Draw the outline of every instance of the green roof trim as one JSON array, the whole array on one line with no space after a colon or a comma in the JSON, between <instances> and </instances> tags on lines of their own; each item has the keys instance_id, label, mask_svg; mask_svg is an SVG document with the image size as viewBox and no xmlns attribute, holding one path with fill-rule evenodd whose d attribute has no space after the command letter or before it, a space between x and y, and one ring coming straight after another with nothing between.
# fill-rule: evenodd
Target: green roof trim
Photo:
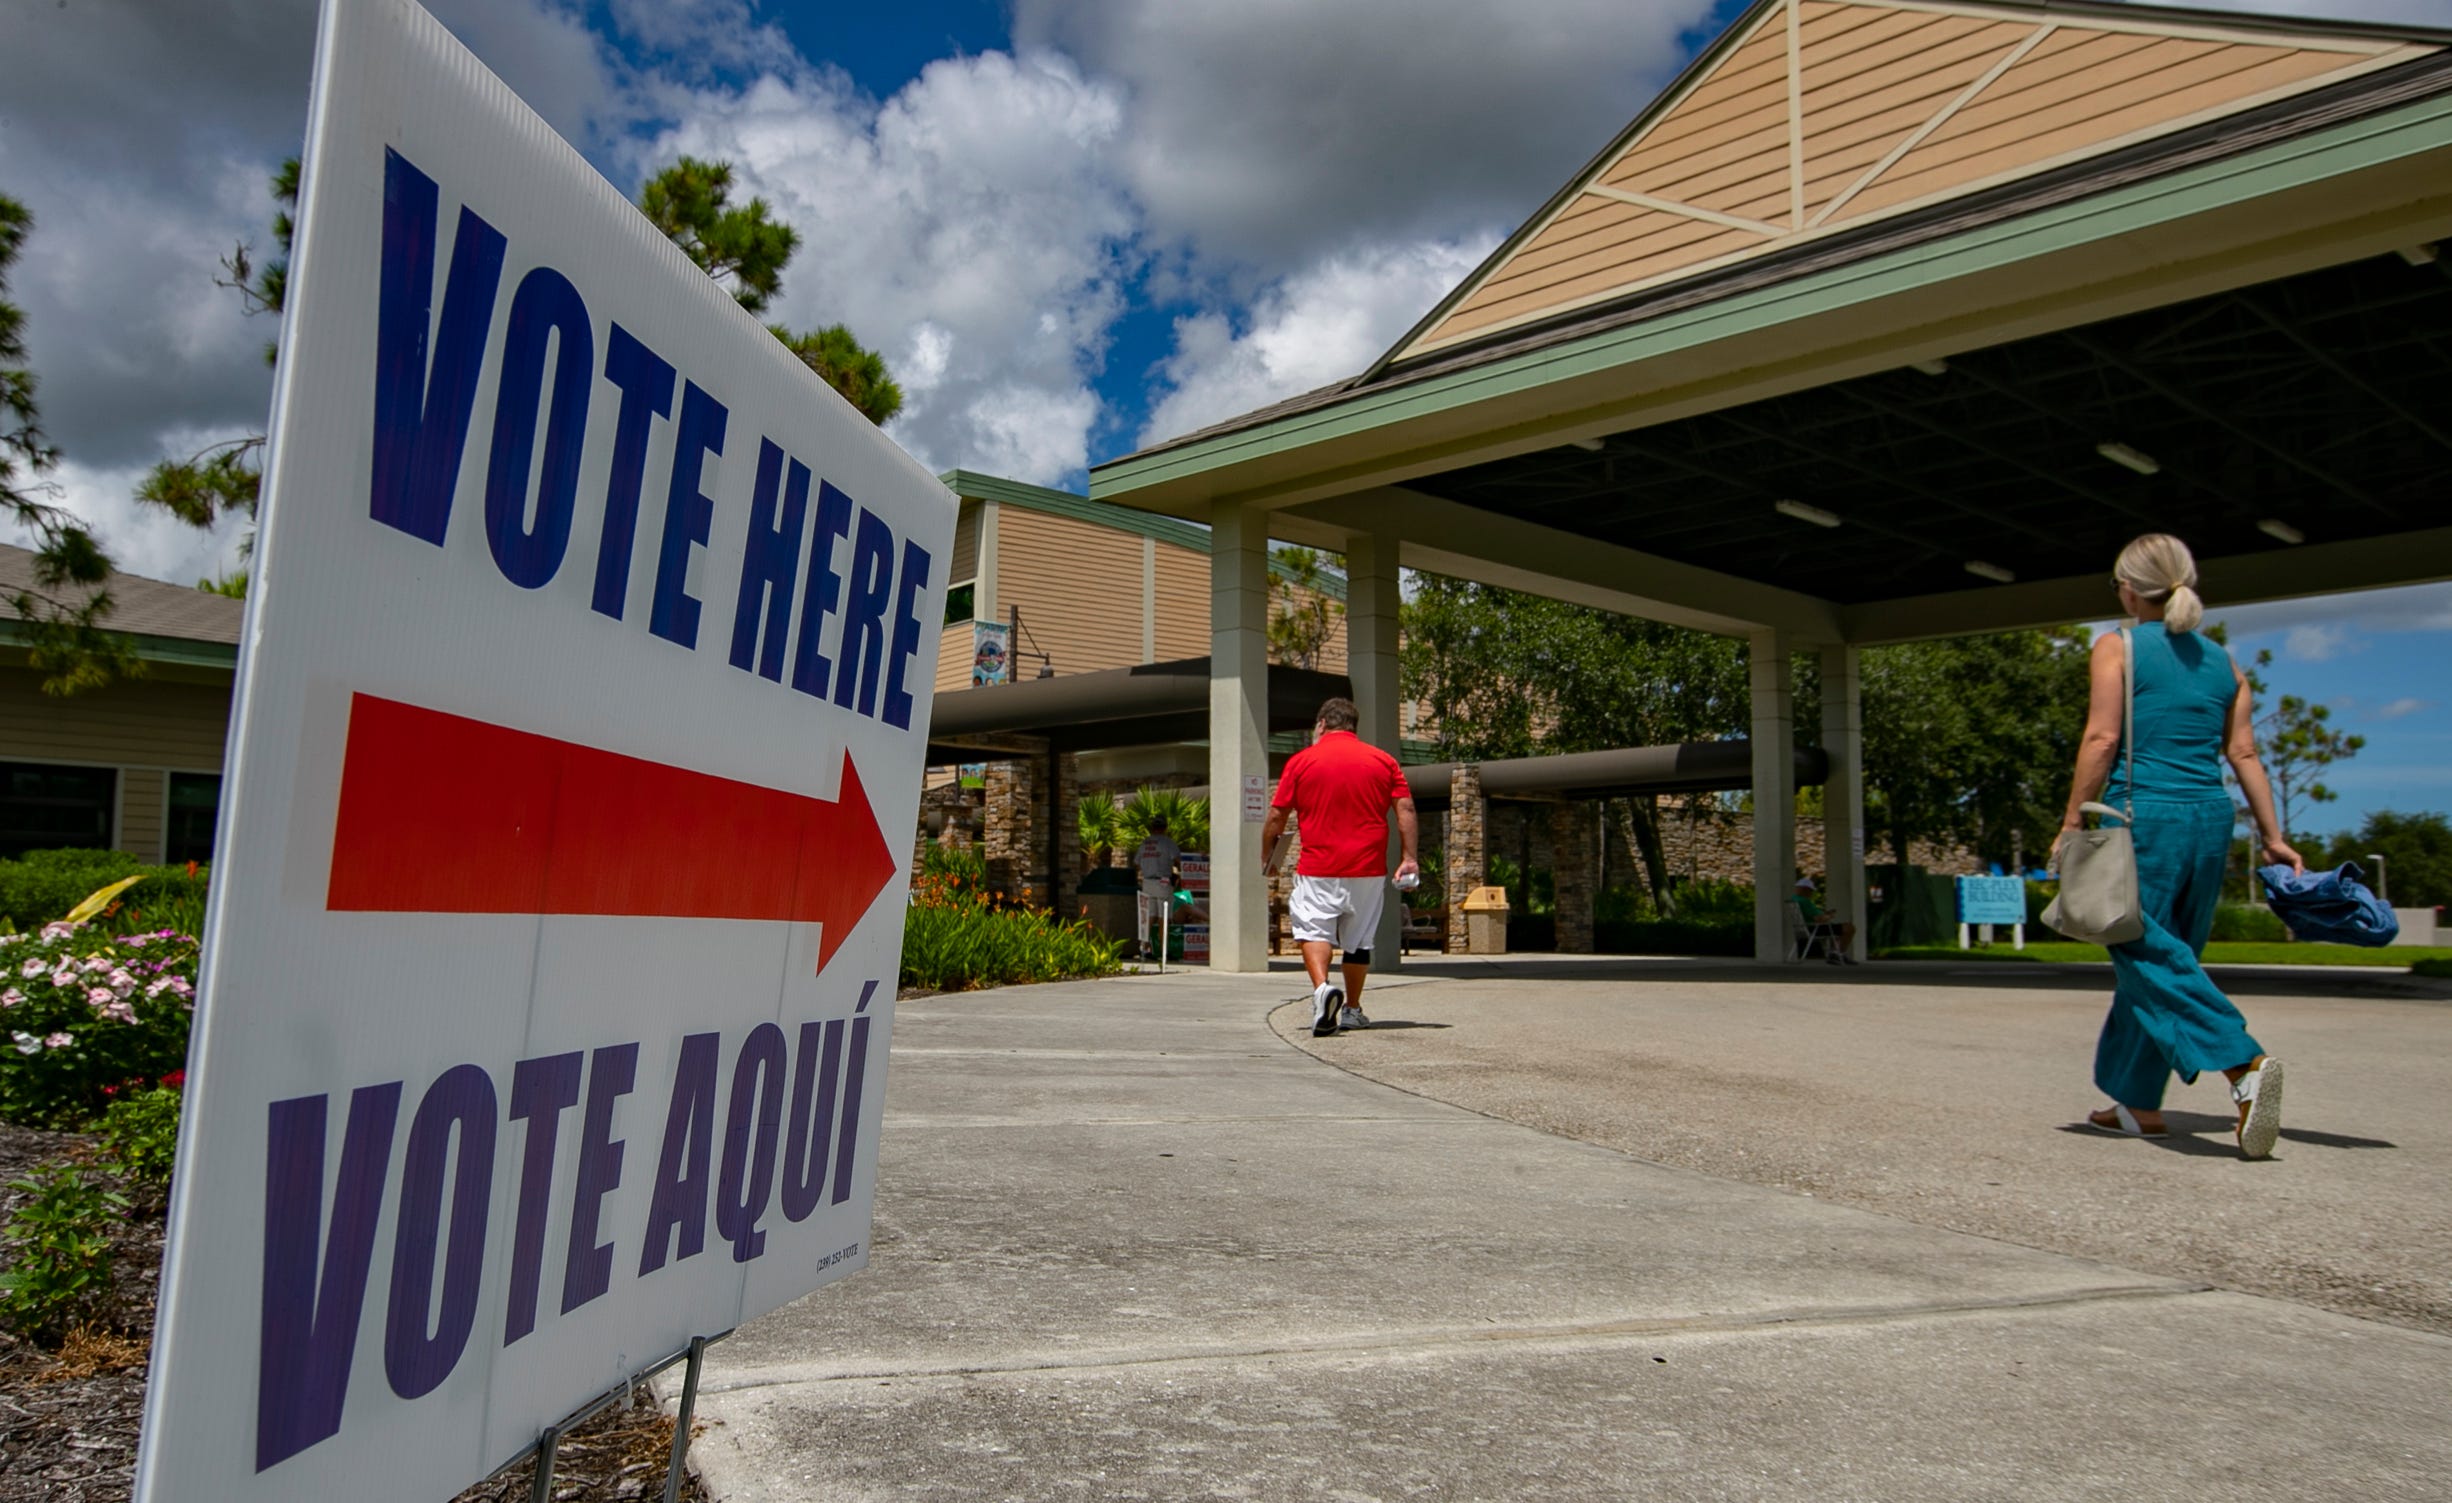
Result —
<instances>
[{"instance_id":1,"label":"green roof trim","mask_svg":"<svg viewBox=\"0 0 2452 1503\"><path fill-rule=\"evenodd\" d=\"M955 469L940 474L938 480L964 499L989 500L1147 537L1206 556L1211 549L1209 528L1167 516L1026 483ZM1323 567L1320 578L1326 594L1339 601L1346 600L1346 581L1341 573ZM1270 568L1275 577L1291 579L1294 573L1272 555Z\"/></svg>"},{"instance_id":2,"label":"green roof trim","mask_svg":"<svg viewBox=\"0 0 2452 1503\"><path fill-rule=\"evenodd\" d=\"M1163 543L1205 554L1210 550L1208 528L1167 516L1089 499L1077 494L957 469L939 475L940 481L962 498L987 500L1149 537Z\"/></svg>"},{"instance_id":3,"label":"green roof trim","mask_svg":"<svg viewBox=\"0 0 2452 1503\"><path fill-rule=\"evenodd\" d=\"M1993 270L2452 145L2452 97L2435 96L2231 157L1799 278L1439 376L1364 388L1326 405L1193 443L1120 458L1091 471L1093 498L1102 498L1588 375L1653 359L1941 281Z\"/></svg>"},{"instance_id":4,"label":"green roof trim","mask_svg":"<svg viewBox=\"0 0 2452 1503\"><path fill-rule=\"evenodd\" d=\"M132 642L135 654L142 661L198 667L235 670L239 650L236 645L124 632L116 634ZM12 619L0 619L0 643L23 645L27 640L22 623Z\"/></svg>"}]
</instances>

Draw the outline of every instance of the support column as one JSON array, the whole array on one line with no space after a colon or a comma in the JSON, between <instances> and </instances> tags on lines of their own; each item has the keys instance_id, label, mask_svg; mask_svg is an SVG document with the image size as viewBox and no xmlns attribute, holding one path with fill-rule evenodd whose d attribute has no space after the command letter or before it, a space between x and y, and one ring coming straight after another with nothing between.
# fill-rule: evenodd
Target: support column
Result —
<instances>
[{"instance_id":1,"label":"support column","mask_svg":"<svg viewBox=\"0 0 2452 1503\"><path fill-rule=\"evenodd\" d=\"M1854 925L1853 958L1865 960L1869 938L1867 883L1865 879L1865 824L1860 649L1839 644L1820 649L1822 745L1830 765L1824 792L1827 907L1835 916Z\"/></svg>"},{"instance_id":2,"label":"support column","mask_svg":"<svg viewBox=\"0 0 2452 1503\"><path fill-rule=\"evenodd\" d=\"M1211 509L1211 579L1212 629L1209 757L1212 845L1211 968L1223 972L1261 972L1268 965L1266 880L1260 863L1263 808L1253 809L1246 792L1267 788L1267 513L1256 507L1219 501Z\"/></svg>"},{"instance_id":3,"label":"support column","mask_svg":"<svg viewBox=\"0 0 2452 1503\"><path fill-rule=\"evenodd\" d=\"M1598 829L1595 804L1577 801L1555 805L1550 813L1554 894L1555 950L1563 954L1589 954L1595 951L1595 923L1598 887L1595 837Z\"/></svg>"},{"instance_id":4,"label":"support column","mask_svg":"<svg viewBox=\"0 0 2452 1503\"><path fill-rule=\"evenodd\" d=\"M1751 737L1753 812L1753 857L1757 961L1779 962L1788 954L1786 903L1795 881L1794 699L1787 639L1777 631L1760 631L1750 637Z\"/></svg>"},{"instance_id":5,"label":"support column","mask_svg":"<svg viewBox=\"0 0 2452 1503\"><path fill-rule=\"evenodd\" d=\"M1466 954L1468 930L1463 904L1473 889L1484 884L1486 869L1486 805L1483 798L1478 764L1460 763L1452 770L1447 832L1443 845L1443 875L1446 905L1446 953Z\"/></svg>"},{"instance_id":6,"label":"support column","mask_svg":"<svg viewBox=\"0 0 2452 1503\"><path fill-rule=\"evenodd\" d=\"M1380 534L1363 534L1350 538L1346 555L1348 588L1346 621L1349 675L1359 716L1359 739L1401 757L1399 660L1398 656L1399 584L1396 538ZM1401 967L1403 896L1390 889L1373 942L1374 968L1392 970ZM1389 845L1391 873L1402 852L1392 825Z\"/></svg>"}]
</instances>

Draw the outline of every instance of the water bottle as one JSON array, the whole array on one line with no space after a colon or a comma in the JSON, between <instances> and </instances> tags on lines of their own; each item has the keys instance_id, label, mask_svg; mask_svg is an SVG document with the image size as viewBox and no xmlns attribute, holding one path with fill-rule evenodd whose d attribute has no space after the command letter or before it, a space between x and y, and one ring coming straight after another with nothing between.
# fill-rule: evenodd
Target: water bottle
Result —
<instances>
[{"instance_id":1,"label":"water bottle","mask_svg":"<svg viewBox=\"0 0 2452 1503\"><path fill-rule=\"evenodd\" d=\"M1393 879L1393 884L1398 891L1412 891L1420 886L1420 875L1418 869L1412 872L1401 873Z\"/></svg>"}]
</instances>

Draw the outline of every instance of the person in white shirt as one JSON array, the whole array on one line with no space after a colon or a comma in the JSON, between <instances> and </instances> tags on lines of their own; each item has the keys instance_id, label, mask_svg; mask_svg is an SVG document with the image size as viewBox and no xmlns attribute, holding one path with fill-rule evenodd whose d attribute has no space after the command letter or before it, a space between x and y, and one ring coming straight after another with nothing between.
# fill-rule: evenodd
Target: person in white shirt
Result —
<instances>
[{"instance_id":1,"label":"person in white shirt","mask_svg":"<svg viewBox=\"0 0 2452 1503\"><path fill-rule=\"evenodd\" d=\"M1137 932L1146 953L1151 927L1169 908L1178 884L1181 849L1168 832L1168 824L1162 817L1151 821L1148 835L1138 849L1135 860L1139 878L1137 902Z\"/></svg>"}]
</instances>

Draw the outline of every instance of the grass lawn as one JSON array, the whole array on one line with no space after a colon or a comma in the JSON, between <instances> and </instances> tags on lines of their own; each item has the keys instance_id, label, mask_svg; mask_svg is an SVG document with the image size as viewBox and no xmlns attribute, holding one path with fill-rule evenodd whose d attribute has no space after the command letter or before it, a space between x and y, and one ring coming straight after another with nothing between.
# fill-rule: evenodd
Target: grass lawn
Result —
<instances>
[{"instance_id":1,"label":"grass lawn","mask_svg":"<svg viewBox=\"0 0 2452 1503\"><path fill-rule=\"evenodd\" d=\"M2452 947L2399 946L2373 949L2347 945L2282 942L2216 942L2209 944L2202 958L2207 965L2352 965L2405 970L2419 961L2436 961L2452 968ZM2021 952L2004 943L1963 951L1953 946L1904 947L1876 952L1877 959L1964 961L2103 962L2109 958L2103 947L2062 941L2030 942ZM2437 975L2445 972L2430 966Z\"/></svg>"}]
</instances>

